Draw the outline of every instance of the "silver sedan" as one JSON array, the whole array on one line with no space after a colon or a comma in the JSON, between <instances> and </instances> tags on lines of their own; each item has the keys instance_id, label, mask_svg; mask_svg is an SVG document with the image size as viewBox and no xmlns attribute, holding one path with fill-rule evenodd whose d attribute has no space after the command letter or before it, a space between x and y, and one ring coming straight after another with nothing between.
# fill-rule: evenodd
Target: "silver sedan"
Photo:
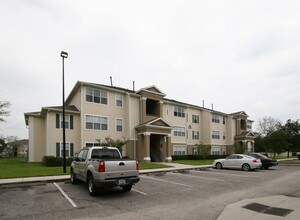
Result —
<instances>
[{"instance_id":1,"label":"silver sedan","mask_svg":"<svg viewBox=\"0 0 300 220\"><path fill-rule=\"evenodd\" d=\"M250 156L242 154L233 154L224 159L218 159L214 161L213 166L214 168L219 169L225 168L240 169L247 171L256 169L261 168L262 164L260 160Z\"/></svg>"}]
</instances>

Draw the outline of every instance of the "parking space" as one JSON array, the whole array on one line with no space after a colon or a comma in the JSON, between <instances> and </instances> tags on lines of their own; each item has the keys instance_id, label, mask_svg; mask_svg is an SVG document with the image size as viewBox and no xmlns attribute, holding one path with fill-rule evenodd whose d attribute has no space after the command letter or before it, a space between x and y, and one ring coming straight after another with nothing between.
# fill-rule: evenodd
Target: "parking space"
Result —
<instances>
[{"instance_id":1,"label":"parking space","mask_svg":"<svg viewBox=\"0 0 300 220\"><path fill-rule=\"evenodd\" d=\"M88 192L85 184L72 185L70 182L44 183L34 185L2 187L0 189L0 218L19 218L26 219L39 218L43 219L66 218L93 218L112 218L121 215L126 219L131 217L146 219L156 218L163 219L184 219L188 217L192 218L200 215L209 219L215 219L227 204L243 198L256 196L260 194L265 195L278 193L274 190L285 187L289 185L299 191L299 186L293 184L295 178L299 180L300 172L298 167L283 167L279 166L265 170L258 170L249 172L222 169L192 170L188 172L173 172L162 174L141 175L141 179L139 183L134 186L131 192L127 193L118 188L100 190L97 197L91 197ZM271 183L277 184L270 188ZM285 194L289 193L288 189Z\"/></svg>"}]
</instances>

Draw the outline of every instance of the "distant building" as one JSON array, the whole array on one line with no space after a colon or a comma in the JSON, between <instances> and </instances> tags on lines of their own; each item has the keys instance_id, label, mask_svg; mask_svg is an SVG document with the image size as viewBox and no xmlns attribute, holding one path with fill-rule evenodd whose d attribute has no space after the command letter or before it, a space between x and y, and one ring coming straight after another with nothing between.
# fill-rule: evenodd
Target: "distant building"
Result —
<instances>
[{"instance_id":1,"label":"distant building","mask_svg":"<svg viewBox=\"0 0 300 220\"><path fill-rule=\"evenodd\" d=\"M128 141L122 153L127 156L146 162L155 161L172 161L172 155L197 154L197 144L211 145L211 154L230 154L234 152L234 145L242 145L249 151L254 151L254 136L251 130L253 121L248 120L248 115L243 111L229 114L182 102L165 98L165 94L154 85L135 91L117 87L78 81L73 88L66 101L66 115L65 119L66 131L66 156L73 157L82 147L99 145L96 139L104 140L106 136L115 139L127 139ZM25 113L25 121L29 129L29 162L41 161L44 155L62 156L62 106L53 106L51 107L42 107L41 111Z\"/></svg>"}]
</instances>

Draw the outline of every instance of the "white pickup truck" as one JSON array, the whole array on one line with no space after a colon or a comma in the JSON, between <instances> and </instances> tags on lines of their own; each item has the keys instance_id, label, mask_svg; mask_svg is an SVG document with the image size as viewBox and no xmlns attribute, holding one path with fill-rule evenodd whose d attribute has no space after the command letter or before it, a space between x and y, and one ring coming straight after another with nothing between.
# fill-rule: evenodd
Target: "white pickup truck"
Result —
<instances>
[{"instance_id":1,"label":"white pickup truck","mask_svg":"<svg viewBox=\"0 0 300 220\"><path fill-rule=\"evenodd\" d=\"M80 180L88 184L88 190L91 196L95 196L97 193L97 188L108 187L114 187L118 186L122 187L123 191L128 192L131 190L132 186L140 180L139 175L139 165L137 160L123 159L118 149L113 147L91 147L87 148L83 148L79 153L72 163L70 172L71 178L70 178L72 183L75 184Z\"/></svg>"}]
</instances>

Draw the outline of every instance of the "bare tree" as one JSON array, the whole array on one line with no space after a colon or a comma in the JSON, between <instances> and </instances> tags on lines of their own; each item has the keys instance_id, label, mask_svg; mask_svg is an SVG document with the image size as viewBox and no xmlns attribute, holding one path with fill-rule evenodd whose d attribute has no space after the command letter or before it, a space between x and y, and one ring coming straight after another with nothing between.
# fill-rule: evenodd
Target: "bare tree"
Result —
<instances>
[{"instance_id":1,"label":"bare tree","mask_svg":"<svg viewBox=\"0 0 300 220\"><path fill-rule=\"evenodd\" d=\"M10 102L6 101L0 101L0 122L6 122L3 117L5 116L5 117L9 116L10 111L6 110L6 109L10 107Z\"/></svg>"},{"instance_id":2,"label":"bare tree","mask_svg":"<svg viewBox=\"0 0 300 220\"><path fill-rule=\"evenodd\" d=\"M19 149L20 149L21 145L21 144L18 137L14 136L10 136L6 138L7 146L6 145L6 150L10 157L17 157Z\"/></svg>"},{"instance_id":3,"label":"bare tree","mask_svg":"<svg viewBox=\"0 0 300 220\"><path fill-rule=\"evenodd\" d=\"M266 135L271 133L277 130L281 123L278 119L273 118L269 116L262 117L264 118L259 119L258 124L258 129L259 133L263 136L267 136Z\"/></svg>"}]
</instances>

